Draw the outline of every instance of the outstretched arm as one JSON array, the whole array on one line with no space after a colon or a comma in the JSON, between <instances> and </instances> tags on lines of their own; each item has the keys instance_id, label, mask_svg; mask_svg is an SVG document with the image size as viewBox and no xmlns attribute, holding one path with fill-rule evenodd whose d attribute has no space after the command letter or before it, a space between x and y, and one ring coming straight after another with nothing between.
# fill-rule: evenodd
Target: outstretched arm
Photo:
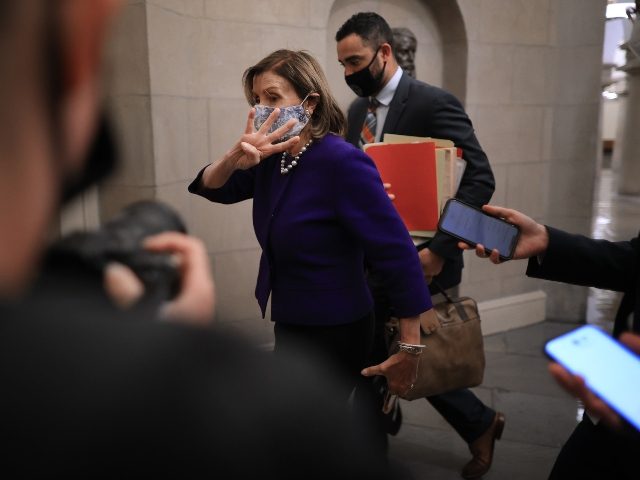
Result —
<instances>
[{"instance_id":1,"label":"outstretched arm","mask_svg":"<svg viewBox=\"0 0 640 480\"><path fill-rule=\"evenodd\" d=\"M582 235L572 234L550 227L542 225L518 211L495 206L485 205L482 209L492 215L502 218L520 227L521 233L513 258L518 259L534 257L529 262L526 274L531 277L578 285L618 291L624 291L634 284L637 272L638 237L628 241L615 242L599 239L593 239ZM483 245L477 245L475 250L477 256L490 259L493 263L500 264L499 253L496 249L487 256ZM469 245L462 242L458 246L463 249L471 249Z\"/></svg>"}]
</instances>

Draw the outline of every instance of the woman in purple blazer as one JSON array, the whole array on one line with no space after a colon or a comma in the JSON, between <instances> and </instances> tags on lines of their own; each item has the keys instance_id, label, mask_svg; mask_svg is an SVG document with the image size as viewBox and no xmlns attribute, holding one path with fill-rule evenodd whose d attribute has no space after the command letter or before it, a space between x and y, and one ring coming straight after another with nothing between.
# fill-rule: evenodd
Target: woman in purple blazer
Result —
<instances>
[{"instance_id":1,"label":"woman in purple blazer","mask_svg":"<svg viewBox=\"0 0 640 480\"><path fill-rule=\"evenodd\" d=\"M343 376L346 396L352 390L362 370L373 337L372 301L365 278L364 264L382 273L388 285L395 316L400 318L402 349L380 365L365 369L364 375L386 375L392 392L402 394L412 387L417 367L417 356L420 352L419 316L431 308L431 300L415 249L407 231L387 195L375 166L368 156L344 140L345 118L329 90L325 76L317 61L306 52L278 50L244 72L243 80L245 95L252 106L244 135L222 158L202 169L189 187L189 191L215 202L229 204L253 198L253 225L262 251L255 295L264 315L268 299L271 294L271 317L275 324L275 351L297 350L313 356L319 355L324 365Z\"/></svg>"}]
</instances>

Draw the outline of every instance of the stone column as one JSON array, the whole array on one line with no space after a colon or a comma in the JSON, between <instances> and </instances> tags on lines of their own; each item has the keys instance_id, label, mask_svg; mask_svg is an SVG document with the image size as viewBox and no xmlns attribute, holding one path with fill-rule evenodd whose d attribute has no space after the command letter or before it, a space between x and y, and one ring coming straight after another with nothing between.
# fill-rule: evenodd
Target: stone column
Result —
<instances>
[{"instance_id":1,"label":"stone column","mask_svg":"<svg viewBox=\"0 0 640 480\"><path fill-rule=\"evenodd\" d=\"M619 69L627 73L627 90L628 94L626 100L627 106L623 114L623 127L621 131L621 136L616 143L620 145L619 160L620 158L618 190L619 194L640 195L640 144L637 139L637 134L640 130L640 108L636 108L640 103L640 22L638 22L638 9L636 6L633 28L630 40L621 46L626 50L627 63Z\"/></svg>"}]
</instances>

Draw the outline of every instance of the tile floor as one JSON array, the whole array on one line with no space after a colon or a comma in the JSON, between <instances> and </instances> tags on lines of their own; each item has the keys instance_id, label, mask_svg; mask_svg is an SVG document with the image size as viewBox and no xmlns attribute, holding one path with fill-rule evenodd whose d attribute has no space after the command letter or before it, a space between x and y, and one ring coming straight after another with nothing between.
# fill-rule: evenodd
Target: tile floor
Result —
<instances>
[{"instance_id":1,"label":"tile floor","mask_svg":"<svg viewBox=\"0 0 640 480\"><path fill-rule=\"evenodd\" d=\"M485 479L541 479L546 477L561 446L576 424L578 406L576 401L565 394L547 373L547 362L542 353L542 348L545 341L575 327L565 323L544 322L539 324L485 337L486 365L485 378L481 387L473 389L484 403L506 414L507 421L502 440L497 443L493 467ZM465 443L425 400L402 402L404 424L398 435L391 439L390 457L407 466L416 479L460 479L459 470L470 457Z\"/></svg>"}]
</instances>

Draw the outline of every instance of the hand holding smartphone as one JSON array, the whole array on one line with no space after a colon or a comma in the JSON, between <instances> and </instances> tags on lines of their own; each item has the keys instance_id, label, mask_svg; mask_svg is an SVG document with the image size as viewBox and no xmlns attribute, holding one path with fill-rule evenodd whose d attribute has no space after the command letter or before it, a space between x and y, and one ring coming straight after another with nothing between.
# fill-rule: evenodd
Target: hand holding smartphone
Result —
<instances>
[{"instance_id":1,"label":"hand holding smartphone","mask_svg":"<svg viewBox=\"0 0 640 480\"><path fill-rule=\"evenodd\" d=\"M587 325L560 336L548 342L545 346L545 353L554 361L558 363L571 373L583 377L587 387L612 409L636 429L640 431L640 357L630 350L596 327Z\"/></svg>"},{"instance_id":2,"label":"hand holding smartphone","mask_svg":"<svg viewBox=\"0 0 640 480\"><path fill-rule=\"evenodd\" d=\"M518 227L500 218L492 216L480 209L454 198L447 201L440 218L438 226L439 230L460 240L473 247L479 244L483 245L488 254L495 249L499 250L501 260L508 260L512 258L517 244L520 232Z\"/></svg>"}]
</instances>

